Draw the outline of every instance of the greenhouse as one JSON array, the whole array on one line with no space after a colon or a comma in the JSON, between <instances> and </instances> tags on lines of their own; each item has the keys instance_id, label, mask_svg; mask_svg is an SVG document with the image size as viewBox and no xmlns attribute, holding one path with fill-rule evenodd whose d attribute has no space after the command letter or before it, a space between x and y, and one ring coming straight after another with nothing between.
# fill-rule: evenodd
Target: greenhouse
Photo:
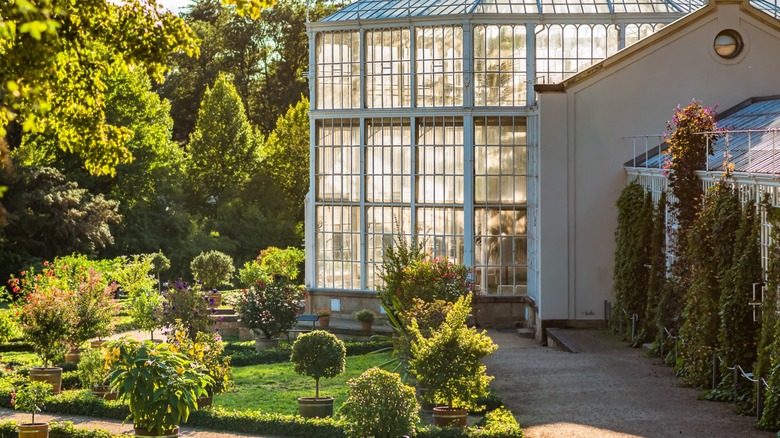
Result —
<instances>
[{"instance_id":1,"label":"greenhouse","mask_svg":"<svg viewBox=\"0 0 780 438\"><path fill-rule=\"evenodd\" d=\"M476 287L483 296L539 298L538 173L538 109L535 84L558 84L705 5L702 1L611 0L494 0L474 1L428 0L390 1L359 0L318 22L310 23L311 183L306 215L307 255L306 282L313 295L325 298L371 296L378 286L377 270L383 260L383 251L399 233L408 239L415 234L424 241L429 254L474 267Z\"/></svg>"}]
</instances>

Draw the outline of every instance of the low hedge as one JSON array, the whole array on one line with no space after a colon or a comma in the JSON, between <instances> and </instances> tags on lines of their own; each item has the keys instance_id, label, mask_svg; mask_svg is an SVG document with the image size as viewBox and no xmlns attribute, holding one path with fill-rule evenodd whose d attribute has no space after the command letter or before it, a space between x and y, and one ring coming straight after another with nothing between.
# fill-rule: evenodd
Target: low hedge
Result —
<instances>
[{"instance_id":1,"label":"low hedge","mask_svg":"<svg viewBox=\"0 0 780 438\"><path fill-rule=\"evenodd\" d=\"M284 344L278 348L259 351L256 351L253 345L244 344L228 343L225 347L225 355L231 356L231 365L236 366L246 366L287 362L290 360L291 350L291 343ZM353 356L367 354L391 346L389 342L375 341L345 341L345 345L347 350L347 356Z\"/></svg>"},{"instance_id":2,"label":"low hedge","mask_svg":"<svg viewBox=\"0 0 780 438\"><path fill-rule=\"evenodd\" d=\"M17 340L9 342L0 344L0 352L34 352L34 346L28 342Z\"/></svg>"},{"instance_id":3,"label":"low hedge","mask_svg":"<svg viewBox=\"0 0 780 438\"><path fill-rule=\"evenodd\" d=\"M72 422L51 422L49 425L49 438L126 438L126 435L114 435L107 431L100 429L96 429L92 430L75 427ZM18 437L16 429L17 423L12 421L0 422L0 438L14 438Z\"/></svg>"}]
</instances>

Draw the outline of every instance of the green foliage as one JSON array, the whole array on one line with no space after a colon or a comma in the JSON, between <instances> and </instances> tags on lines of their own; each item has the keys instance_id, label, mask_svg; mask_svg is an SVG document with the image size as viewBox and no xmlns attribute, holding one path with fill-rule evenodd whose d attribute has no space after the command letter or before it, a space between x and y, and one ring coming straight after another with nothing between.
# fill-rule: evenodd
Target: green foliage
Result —
<instances>
[{"instance_id":1,"label":"green foliage","mask_svg":"<svg viewBox=\"0 0 780 438\"><path fill-rule=\"evenodd\" d=\"M254 259L245 263L243 267L239 269L238 274L239 282L241 286L248 288L254 285L260 280L265 278L265 275L259 264Z\"/></svg>"},{"instance_id":2,"label":"green foliage","mask_svg":"<svg viewBox=\"0 0 780 438\"><path fill-rule=\"evenodd\" d=\"M357 312L356 311L355 318L356 320L362 322L372 322L375 320L376 316L374 312L370 310L366 309L363 309Z\"/></svg>"},{"instance_id":3,"label":"green foliage","mask_svg":"<svg viewBox=\"0 0 780 438\"><path fill-rule=\"evenodd\" d=\"M116 279L120 286L127 294L129 302L128 311L139 329L152 332L161 326L160 315L163 302L163 298L154 287L155 280L150 274L152 266L150 257L143 255L124 259L125 263L116 273Z\"/></svg>"},{"instance_id":4,"label":"green foliage","mask_svg":"<svg viewBox=\"0 0 780 438\"><path fill-rule=\"evenodd\" d=\"M725 392L728 398L733 397L733 375L727 367L751 364L755 361L757 344L757 327L753 320L753 311L750 303L753 299L753 289L755 284L760 286L763 281L763 273L761 265L760 222L755 203L751 202L745 206L736 235L733 257L729 272L725 273L719 302L720 316L720 328L718 336L719 348L718 353L722 361L720 370L723 377L718 389ZM742 387L750 393L750 387Z\"/></svg>"},{"instance_id":5,"label":"green foliage","mask_svg":"<svg viewBox=\"0 0 780 438\"><path fill-rule=\"evenodd\" d=\"M229 285L235 269L232 258L226 254L219 251L209 251L207 252L202 252L192 260L191 265L192 272L195 279L202 282L205 288L211 290L223 285Z\"/></svg>"},{"instance_id":6,"label":"green foliage","mask_svg":"<svg viewBox=\"0 0 780 438\"><path fill-rule=\"evenodd\" d=\"M482 437L522 438L523 434L519 424L510 411L503 407L501 407L485 414L484 427L475 431L471 436Z\"/></svg>"},{"instance_id":7,"label":"green foliage","mask_svg":"<svg viewBox=\"0 0 780 438\"><path fill-rule=\"evenodd\" d=\"M672 328L674 323L673 319L678 308L668 306L669 297L664 294L670 290L666 283L666 192L660 195L659 201L654 210L649 249L650 271L648 276L647 291L647 304L645 312L645 328L648 332L641 338L650 338L654 337L657 343L661 343L661 334L664 327Z\"/></svg>"},{"instance_id":8,"label":"green foliage","mask_svg":"<svg viewBox=\"0 0 780 438\"><path fill-rule=\"evenodd\" d=\"M443 403L450 407L459 407L471 409L477 409L476 400L487 395L488 385L492 378L486 375L486 367L481 363L482 359L493 352L498 348L484 331L479 333L475 328L468 328L465 324L471 308L471 296L459 298L440 327L432 329L429 337L424 336L413 319L409 332L411 339L411 347L412 359L410 363L420 386L427 388L426 396L431 403Z\"/></svg>"},{"instance_id":9,"label":"green foliage","mask_svg":"<svg viewBox=\"0 0 780 438\"><path fill-rule=\"evenodd\" d=\"M35 346L36 353L40 356L44 367L48 367L55 358L63 354L67 348L66 340L73 325L77 323L77 317L75 308L72 304L71 293L56 287L48 287L30 293L24 302L15 308L18 313L19 323L26 339Z\"/></svg>"},{"instance_id":10,"label":"green foliage","mask_svg":"<svg viewBox=\"0 0 780 438\"><path fill-rule=\"evenodd\" d=\"M13 245L15 251L19 252L26 258L36 257L50 260L59 255L77 252L93 255L100 249L110 245L114 242L109 226L118 223L121 218L117 211L118 203L112 200L108 200L102 195L93 195L73 181L69 181L60 171L49 167L16 167L11 180L6 181L10 191L3 198L8 214L8 226L2 230L9 245Z\"/></svg>"},{"instance_id":11,"label":"green foliage","mask_svg":"<svg viewBox=\"0 0 780 438\"><path fill-rule=\"evenodd\" d=\"M191 180L191 186L197 196L196 202L203 210L214 211L213 207L219 205L228 200L227 196L244 185L258 165L259 155L254 133L247 119L245 110L240 97L229 76L223 74L218 77L212 89L207 89L202 100L195 129L190 136L189 146L188 175Z\"/></svg>"},{"instance_id":12,"label":"green foliage","mask_svg":"<svg viewBox=\"0 0 780 438\"><path fill-rule=\"evenodd\" d=\"M153 254L151 258L152 269L159 274L161 272L170 269L170 260L164 255L162 251L157 251L159 252Z\"/></svg>"},{"instance_id":13,"label":"green foliage","mask_svg":"<svg viewBox=\"0 0 780 438\"><path fill-rule=\"evenodd\" d=\"M53 136L61 149L81 155L88 171L95 174L113 174L116 165L133 158L125 146L130 133L126 128L106 123L106 78L116 71L138 68L160 81L167 68L167 57L176 52L197 53L197 47L192 33L182 20L170 13L158 11L142 0L130 0L119 5L103 0L83 0L77 3L64 0L17 1L0 2L0 54L4 61L0 69L0 81L3 85L3 99L0 105L0 137L5 137L10 120L17 120L25 131L43 131Z\"/></svg>"},{"instance_id":14,"label":"green foliage","mask_svg":"<svg viewBox=\"0 0 780 438\"><path fill-rule=\"evenodd\" d=\"M290 106L286 114L278 119L276 127L269 135L261 149L264 170L270 175L275 184L290 201L289 207L291 211L299 220L303 220L304 199L309 190L309 144L310 140L309 127L309 101L303 97L295 106Z\"/></svg>"},{"instance_id":15,"label":"green foliage","mask_svg":"<svg viewBox=\"0 0 780 438\"><path fill-rule=\"evenodd\" d=\"M254 345L241 348L237 348L229 343L226 347L226 352L231 355L232 363L235 366L246 366L277 363L284 362L289 362L292 348L283 346L276 349L268 349L260 351L256 351ZM375 352L379 349L388 348L390 344L386 342L376 341L363 342L345 341L347 356L363 355L364 354Z\"/></svg>"},{"instance_id":16,"label":"green foliage","mask_svg":"<svg viewBox=\"0 0 780 438\"><path fill-rule=\"evenodd\" d=\"M649 245L652 234L652 203L638 182L634 180L625 187L617 201L618 215L618 224L615 234L615 264L613 274L613 284L617 309L616 316L611 319L612 329L616 330L619 325L625 327L630 326L630 319L633 315L637 315L640 322L644 321L647 299L647 288L649 272L647 266L650 262Z\"/></svg>"},{"instance_id":17,"label":"green foliage","mask_svg":"<svg viewBox=\"0 0 780 438\"><path fill-rule=\"evenodd\" d=\"M107 372L105 368L106 364L101 350L91 348L81 353L78 365L78 377L82 388L88 389L96 385L103 385L107 377Z\"/></svg>"},{"instance_id":18,"label":"green foliage","mask_svg":"<svg viewBox=\"0 0 780 438\"><path fill-rule=\"evenodd\" d=\"M345 366L346 349L344 343L332 334L321 330L315 330L298 337L293 345L290 361L294 364L294 372L314 378L316 387L315 398L319 398L319 379L334 377L344 372Z\"/></svg>"},{"instance_id":19,"label":"green foliage","mask_svg":"<svg viewBox=\"0 0 780 438\"><path fill-rule=\"evenodd\" d=\"M31 423L35 423L35 413L42 411L46 402L51 395L52 386L49 382L35 381L31 381L25 386L13 393L11 401L12 405L16 409L25 411L31 414Z\"/></svg>"},{"instance_id":20,"label":"green foliage","mask_svg":"<svg viewBox=\"0 0 780 438\"><path fill-rule=\"evenodd\" d=\"M680 370L691 385L702 387L710 382L712 357L718 349L718 334L720 326L720 313L719 306L721 291L729 281L735 246L735 231L739 228L741 213L739 201L731 185L724 180L717 183L706 195L704 209L694 223L690 231L687 251L692 281L691 286L687 291L683 313L684 322L680 333L684 340L684 346L681 351L682 365Z\"/></svg>"},{"instance_id":21,"label":"green foliage","mask_svg":"<svg viewBox=\"0 0 780 438\"><path fill-rule=\"evenodd\" d=\"M278 337L282 332L286 332L294 326L298 315L303 307L303 298L304 286L293 284L284 277L279 277L268 283L261 281L244 291L240 300L236 305L236 309L244 326L251 329L262 332L263 336L267 339Z\"/></svg>"},{"instance_id":22,"label":"green foliage","mask_svg":"<svg viewBox=\"0 0 780 438\"><path fill-rule=\"evenodd\" d=\"M0 309L0 344L7 343L9 340L17 338L22 335L18 326L12 317L12 311L8 309Z\"/></svg>"},{"instance_id":23,"label":"green foliage","mask_svg":"<svg viewBox=\"0 0 780 438\"><path fill-rule=\"evenodd\" d=\"M230 365L231 357L223 355L224 346L219 335L215 333L208 333L198 332L193 342L187 335L187 331L182 324L178 324L172 331L168 340L173 349L183 353L192 362L203 365L208 374L214 383L206 387L207 392L212 395L225 392L233 388L232 375L232 369Z\"/></svg>"},{"instance_id":24,"label":"green foliage","mask_svg":"<svg viewBox=\"0 0 780 438\"><path fill-rule=\"evenodd\" d=\"M356 438L371 436L378 438L393 438L401 436L414 434L415 426L419 421L417 413L420 408L416 400L414 388L404 385L398 375L375 367L366 371L358 377L348 381L349 389L349 396L339 410L339 414L344 420L344 427L348 436Z\"/></svg>"},{"instance_id":25,"label":"green foliage","mask_svg":"<svg viewBox=\"0 0 780 438\"><path fill-rule=\"evenodd\" d=\"M300 264L304 262L305 258L305 253L301 248L289 247L282 249L275 247L269 247L259 253L257 260L261 271L265 274L271 277L281 276L286 278L291 281L298 277Z\"/></svg>"},{"instance_id":26,"label":"green foliage","mask_svg":"<svg viewBox=\"0 0 780 438\"><path fill-rule=\"evenodd\" d=\"M198 333L213 333L212 320L208 317L212 313L209 307L208 298L204 297L201 288L197 285L191 287L182 281L176 281L163 292L164 301L162 305L162 312L160 320L160 324L172 329L181 324L185 326L190 339L195 340Z\"/></svg>"},{"instance_id":27,"label":"green foliage","mask_svg":"<svg viewBox=\"0 0 780 438\"><path fill-rule=\"evenodd\" d=\"M123 338L106 344L112 369L108 377L112 389L118 392L119 399L128 401L131 416L135 427L156 431L158 435L163 435L188 419L190 412L197 409L197 398L206 394L206 387L215 384L202 365L192 362L185 356L172 350L168 344L157 345L149 341L142 343L127 338Z\"/></svg>"},{"instance_id":28,"label":"green foliage","mask_svg":"<svg viewBox=\"0 0 780 438\"><path fill-rule=\"evenodd\" d=\"M68 340L72 347L77 347L84 342L95 337L101 338L109 336L114 331L113 318L119 310L113 299L116 288L116 283L107 284L100 273L93 268L81 272L83 273L78 278L82 279L72 296L72 304L75 308L76 318L76 324L70 328Z\"/></svg>"}]
</instances>

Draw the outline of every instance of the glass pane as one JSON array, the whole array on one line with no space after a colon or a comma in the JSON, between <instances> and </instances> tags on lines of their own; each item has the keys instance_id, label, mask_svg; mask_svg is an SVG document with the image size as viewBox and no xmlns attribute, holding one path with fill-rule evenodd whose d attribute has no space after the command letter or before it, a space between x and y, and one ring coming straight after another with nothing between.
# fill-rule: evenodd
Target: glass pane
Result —
<instances>
[{"instance_id":1,"label":"glass pane","mask_svg":"<svg viewBox=\"0 0 780 438\"><path fill-rule=\"evenodd\" d=\"M417 126L417 155L416 159L417 169L417 201L421 203L463 203L463 146L464 142L463 131L463 121L461 117L437 117L420 119Z\"/></svg>"},{"instance_id":2,"label":"glass pane","mask_svg":"<svg viewBox=\"0 0 780 438\"><path fill-rule=\"evenodd\" d=\"M315 75L316 109L324 109L358 108L359 104L359 44L358 33L354 31L345 31L343 32L326 32L317 34L315 40L316 60Z\"/></svg>"},{"instance_id":3,"label":"glass pane","mask_svg":"<svg viewBox=\"0 0 780 438\"><path fill-rule=\"evenodd\" d=\"M410 87L410 58L411 54L410 33L409 29L380 29L365 32L366 48L366 105L370 108L390 108L409 107L411 102Z\"/></svg>"},{"instance_id":4,"label":"glass pane","mask_svg":"<svg viewBox=\"0 0 780 438\"><path fill-rule=\"evenodd\" d=\"M316 283L317 287L331 288L360 289L360 216L358 207L342 206L316 206L316 232L315 236L316 264Z\"/></svg>"},{"instance_id":5,"label":"glass pane","mask_svg":"<svg viewBox=\"0 0 780 438\"><path fill-rule=\"evenodd\" d=\"M366 202L411 202L411 132L408 119L394 118L390 119L372 119L366 122Z\"/></svg>"},{"instance_id":6,"label":"glass pane","mask_svg":"<svg viewBox=\"0 0 780 438\"><path fill-rule=\"evenodd\" d=\"M438 26L434 27L421 27L416 29L416 56L417 106L423 107L442 106L458 106L463 104L463 76L462 65L463 55L462 48L463 42L462 28L458 26Z\"/></svg>"},{"instance_id":7,"label":"glass pane","mask_svg":"<svg viewBox=\"0 0 780 438\"><path fill-rule=\"evenodd\" d=\"M315 161L316 201L359 201L360 161L359 120L342 120L318 120L315 135Z\"/></svg>"}]
</instances>

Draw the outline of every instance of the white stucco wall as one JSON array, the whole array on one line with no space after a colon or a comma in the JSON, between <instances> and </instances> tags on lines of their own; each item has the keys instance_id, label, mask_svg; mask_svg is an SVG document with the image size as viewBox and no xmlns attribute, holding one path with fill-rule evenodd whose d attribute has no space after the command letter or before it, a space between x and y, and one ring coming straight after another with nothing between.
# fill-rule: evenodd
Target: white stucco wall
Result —
<instances>
[{"instance_id":1,"label":"white stucco wall","mask_svg":"<svg viewBox=\"0 0 780 438\"><path fill-rule=\"evenodd\" d=\"M780 29L776 21L756 11L747 13L738 3L714 2L711 6L670 26L664 30L568 81L563 92L544 92L540 94L539 156L540 174L540 319L598 320L604 318L604 300L613 300L612 279L616 201L626 182L623 164L632 158L631 142L623 137L662 133L676 106L685 106L694 98L708 106L717 105L721 112L751 97L780 94ZM720 61L712 50L712 43L717 33L726 28L735 29L743 35L747 46L735 61Z\"/></svg>"}]
</instances>

